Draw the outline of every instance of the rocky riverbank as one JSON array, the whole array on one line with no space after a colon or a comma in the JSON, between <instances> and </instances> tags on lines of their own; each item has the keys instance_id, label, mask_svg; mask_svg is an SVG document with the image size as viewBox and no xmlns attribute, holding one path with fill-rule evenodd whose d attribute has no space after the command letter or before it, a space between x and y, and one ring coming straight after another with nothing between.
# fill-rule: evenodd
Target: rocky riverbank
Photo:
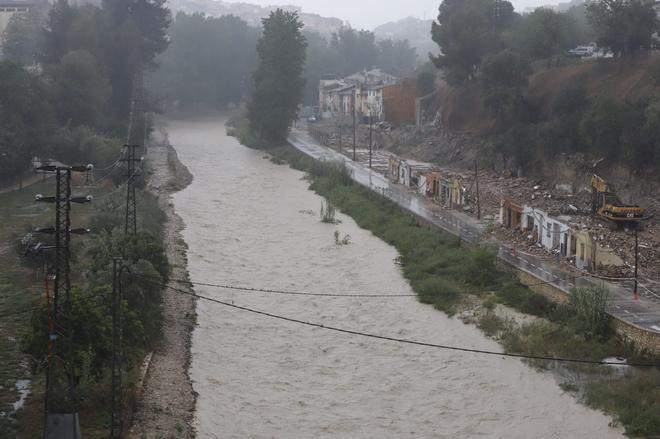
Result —
<instances>
[{"instance_id":1,"label":"rocky riverbank","mask_svg":"<svg viewBox=\"0 0 660 439\"><path fill-rule=\"evenodd\" d=\"M193 422L196 398L189 375L191 338L196 320L196 299L166 289L163 293L163 312L164 318L162 339L146 365L144 379L138 395L138 402L128 436L132 438L170 437L183 438L191 438L195 436ZM166 213L168 218L165 228L165 244L170 265L172 279L187 279L187 246L180 234L185 224L176 213L171 198L172 194L185 188L192 182L192 176L185 166L179 161L175 150L169 143L164 127L158 127L153 135L147 154L147 186L149 191L158 196L162 208ZM185 290L181 284L172 285Z\"/></svg>"}]
</instances>

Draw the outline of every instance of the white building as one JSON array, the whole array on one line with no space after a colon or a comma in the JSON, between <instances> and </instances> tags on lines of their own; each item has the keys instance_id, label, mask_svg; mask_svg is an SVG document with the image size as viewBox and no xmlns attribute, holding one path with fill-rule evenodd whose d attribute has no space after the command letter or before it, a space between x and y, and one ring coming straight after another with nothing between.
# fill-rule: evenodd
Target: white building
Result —
<instances>
[{"instance_id":1,"label":"white building","mask_svg":"<svg viewBox=\"0 0 660 439\"><path fill-rule=\"evenodd\" d=\"M360 121L367 122L370 115L374 122L381 121L384 115L383 88L398 82L397 78L378 69L353 74L341 80L333 75L324 75L319 83L319 111L321 118L325 119L335 117L341 114L355 114Z\"/></svg>"},{"instance_id":2,"label":"white building","mask_svg":"<svg viewBox=\"0 0 660 439\"><path fill-rule=\"evenodd\" d=\"M4 38L3 36L10 21L11 17L17 14L26 13L31 9L35 3L21 0L0 0L0 37Z\"/></svg>"},{"instance_id":3,"label":"white building","mask_svg":"<svg viewBox=\"0 0 660 439\"><path fill-rule=\"evenodd\" d=\"M565 216L553 216L538 208L528 206L524 206L522 222L522 229L531 232L533 241L539 244L549 252L557 251L561 256L570 257L571 241L571 229L569 223L571 217Z\"/></svg>"}]
</instances>

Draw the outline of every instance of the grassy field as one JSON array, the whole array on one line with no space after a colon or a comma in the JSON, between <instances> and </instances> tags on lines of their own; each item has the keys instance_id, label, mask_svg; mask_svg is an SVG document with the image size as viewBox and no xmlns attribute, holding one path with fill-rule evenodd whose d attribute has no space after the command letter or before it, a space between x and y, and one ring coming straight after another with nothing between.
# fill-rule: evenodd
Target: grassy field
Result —
<instances>
[{"instance_id":1,"label":"grassy field","mask_svg":"<svg viewBox=\"0 0 660 439\"><path fill-rule=\"evenodd\" d=\"M22 341L29 331L33 308L43 300L44 294L43 274L40 267L30 267L23 263L18 252L17 241L34 228L52 226L54 222L54 210L51 204L34 202L36 194L50 195L54 193L54 180L52 178L17 191L0 194L0 271L0 351L2 358L0 365L0 430L3 437L40 437L41 431L43 384L43 374L32 375L28 359L21 349ZM93 187L85 187L74 182L73 195L92 195L101 202L107 194L116 191L108 181ZM72 209L72 227L87 227L94 212L94 205L74 205ZM29 393L22 410L14 413L14 404L21 398L16 385L19 380L30 380ZM72 245L74 253L82 250L89 237L75 236ZM74 262L72 276L75 280L76 271Z\"/></svg>"},{"instance_id":2,"label":"grassy field","mask_svg":"<svg viewBox=\"0 0 660 439\"><path fill-rule=\"evenodd\" d=\"M465 320L478 326L486 335L499 341L506 351L523 354L587 359L599 361L609 357L624 357L634 361L660 364L660 359L639 351L632 345L617 337L609 324L589 324L587 314L591 310L582 310L576 303L565 305L557 304L521 285L514 277L497 266L495 254L485 248L472 251L462 248L455 237L419 227L412 217L386 198L352 182L349 172L344 166L316 162L289 145L268 150L274 162L285 163L308 173L312 190L323 196L333 205L356 221L358 225L372 232L398 250L403 273L419 296L419 300L451 315L461 312ZM606 366L568 365L544 361L531 361L531 366L554 371L565 390L575 392L577 397L589 405L607 412L633 436L660 437L660 368L630 369L623 375ZM495 310L501 305L533 318L521 323L500 315Z\"/></svg>"}]
</instances>

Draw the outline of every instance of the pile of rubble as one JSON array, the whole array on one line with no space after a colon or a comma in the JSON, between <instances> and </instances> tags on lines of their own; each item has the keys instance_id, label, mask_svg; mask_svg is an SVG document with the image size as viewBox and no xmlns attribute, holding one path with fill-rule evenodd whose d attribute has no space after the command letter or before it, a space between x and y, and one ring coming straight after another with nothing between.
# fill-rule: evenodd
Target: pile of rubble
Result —
<instances>
[{"instance_id":1,"label":"pile of rubble","mask_svg":"<svg viewBox=\"0 0 660 439\"><path fill-rule=\"evenodd\" d=\"M605 277L620 278L631 277L634 271L635 251L634 230L612 230L610 225L600 219L591 217L591 194L588 187L574 182L559 184L546 181L498 174L481 169L479 173L479 201L482 219L495 222L499 218L502 199L508 199L520 205L541 209L550 215L564 217L573 229L588 232L603 249L611 249L624 262L622 266L597 267L598 274ZM435 163L447 175L457 178L465 188L465 195L468 202L464 210L467 214L476 216L476 205L477 193L474 148L460 148L461 142L446 138L448 133L439 133L437 127L429 125L418 129L413 127L391 129L387 126L374 125L372 136L374 150L385 154L392 151L403 157ZM647 207L652 217L644 223L638 234L639 243L638 252L640 276L660 280L660 219L653 216L654 212L660 212L660 200L655 196L660 190L660 184L656 190L646 189L647 196L642 196L630 189L639 204ZM558 261L557 257L535 243L529 232L493 227L493 234L499 239L524 251L545 259ZM314 124L315 129L327 131L330 146L337 149L340 143L338 124L332 121L324 121ZM357 126L356 141L358 150L368 148L370 135L368 127ZM352 149L353 141L352 125L343 124L341 143L345 150ZM576 270L569 260L561 260L561 264ZM575 173L583 176L588 174L592 166ZM453 143L455 148L446 146ZM443 144L441 149L437 143Z\"/></svg>"}]
</instances>

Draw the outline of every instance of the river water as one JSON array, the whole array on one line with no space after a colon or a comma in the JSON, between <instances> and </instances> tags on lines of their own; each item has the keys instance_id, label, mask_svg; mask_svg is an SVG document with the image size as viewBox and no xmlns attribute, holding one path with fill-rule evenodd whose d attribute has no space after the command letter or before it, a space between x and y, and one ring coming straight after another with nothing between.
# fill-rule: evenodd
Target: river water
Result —
<instances>
[{"instance_id":1,"label":"river water","mask_svg":"<svg viewBox=\"0 0 660 439\"><path fill-rule=\"evenodd\" d=\"M608 438L621 437L621 433L608 427L609 417L578 404L572 396L563 393L550 375L539 373L516 359L452 352L357 337L289 323L203 301L198 301L198 325L193 334L191 377L198 396L195 423L199 438ZM183 237L189 246L189 268L192 281L273 289L343 294L399 294L412 292L395 262L397 251L340 214L340 225L323 224L318 216L322 199L309 190L302 173L264 159L264 153L243 147L225 133L224 118L214 117L189 121L170 120L168 132L180 158L195 177L191 186L174 196L175 208L186 224ZM480 331L416 301L415 297L369 298L287 296L198 287L195 292L239 305L293 318L370 333L473 348L497 350L500 346L483 336ZM334 231L350 236L351 245L335 245Z\"/></svg>"}]
</instances>

